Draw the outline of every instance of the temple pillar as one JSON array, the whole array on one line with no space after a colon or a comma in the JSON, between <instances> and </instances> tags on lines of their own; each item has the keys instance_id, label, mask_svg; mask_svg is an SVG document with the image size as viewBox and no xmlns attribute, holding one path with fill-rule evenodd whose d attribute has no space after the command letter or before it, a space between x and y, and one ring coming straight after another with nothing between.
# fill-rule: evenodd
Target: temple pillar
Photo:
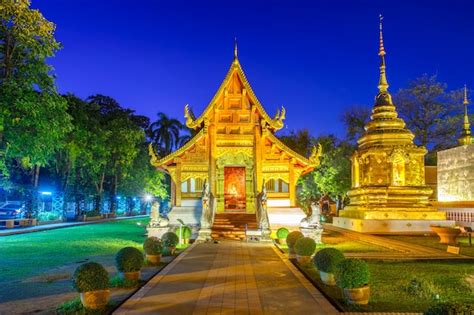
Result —
<instances>
[{"instance_id":1,"label":"temple pillar","mask_svg":"<svg viewBox=\"0 0 474 315\"><path fill-rule=\"evenodd\" d=\"M290 162L289 167L289 183L288 181L289 187L290 205L291 207L295 207L296 205L296 186L297 178L295 178L294 165L294 164Z\"/></svg>"},{"instance_id":2,"label":"temple pillar","mask_svg":"<svg viewBox=\"0 0 474 315\"><path fill-rule=\"evenodd\" d=\"M176 176L175 174L176 181L175 185L176 187L175 192L176 196L175 198L176 202L176 206L179 207L181 206L181 163L177 163L176 170Z\"/></svg>"},{"instance_id":3,"label":"temple pillar","mask_svg":"<svg viewBox=\"0 0 474 315\"><path fill-rule=\"evenodd\" d=\"M171 177L170 184L170 194L171 206L176 206L176 184L172 178Z\"/></svg>"},{"instance_id":4,"label":"temple pillar","mask_svg":"<svg viewBox=\"0 0 474 315\"><path fill-rule=\"evenodd\" d=\"M208 128L208 137L209 145L208 143L209 149L209 157L208 155L209 163L209 181L211 193L215 196L217 195L217 180L216 171L217 153L216 134L215 125L211 124ZM208 122L204 123L208 125Z\"/></svg>"},{"instance_id":5,"label":"temple pillar","mask_svg":"<svg viewBox=\"0 0 474 315\"><path fill-rule=\"evenodd\" d=\"M259 122L255 122L255 163L255 181L256 179L255 187L255 191L256 193L260 191L262 187L261 186L263 183L262 166L263 168L263 155L262 151L263 139L260 128L260 126Z\"/></svg>"}]
</instances>

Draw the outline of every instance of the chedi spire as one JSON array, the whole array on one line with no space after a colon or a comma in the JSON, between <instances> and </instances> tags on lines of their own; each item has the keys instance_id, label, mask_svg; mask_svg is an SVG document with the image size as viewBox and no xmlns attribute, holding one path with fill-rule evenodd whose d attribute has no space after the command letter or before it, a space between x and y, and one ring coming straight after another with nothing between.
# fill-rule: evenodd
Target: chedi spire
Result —
<instances>
[{"instance_id":1,"label":"chedi spire","mask_svg":"<svg viewBox=\"0 0 474 315\"><path fill-rule=\"evenodd\" d=\"M463 127L460 138L459 137L458 141L460 145L464 145L471 144L472 142L471 133L471 129L468 114L467 107L469 103L468 101L467 94L467 87L465 84L464 89L464 98L463 102L464 108L464 112Z\"/></svg>"}]
</instances>

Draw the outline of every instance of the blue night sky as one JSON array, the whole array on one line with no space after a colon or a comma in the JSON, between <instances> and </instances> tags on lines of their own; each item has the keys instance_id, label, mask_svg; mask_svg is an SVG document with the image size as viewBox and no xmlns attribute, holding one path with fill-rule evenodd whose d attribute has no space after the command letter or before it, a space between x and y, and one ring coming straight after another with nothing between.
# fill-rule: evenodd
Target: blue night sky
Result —
<instances>
[{"instance_id":1,"label":"blue night sky","mask_svg":"<svg viewBox=\"0 0 474 315\"><path fill-rule=\"evenodd\" d=\"M57 24L56 37L65 47L52 60L60 92L72 92L81 97L99 93L114 97L122 104L154 119L157 112L162 111L183 121L183 108L188 102L198 116L211 99L222 81L232 61L234 36L238 38L239 58L249 81L261 102L272 117L278 105L287 107L287 129L307 127L315 134L330 133L343 134L340 116L343 109L354 104L372 105L378 80L378 14L383 13L388 79L392 93L423 73L435 74L452 89L461 88L465 83L474 89L474 1L312 1L308 2L288 1L217 1L166 1L32 0L34 7L40 9L46 18Z\"/></svg>"}]
</instances>

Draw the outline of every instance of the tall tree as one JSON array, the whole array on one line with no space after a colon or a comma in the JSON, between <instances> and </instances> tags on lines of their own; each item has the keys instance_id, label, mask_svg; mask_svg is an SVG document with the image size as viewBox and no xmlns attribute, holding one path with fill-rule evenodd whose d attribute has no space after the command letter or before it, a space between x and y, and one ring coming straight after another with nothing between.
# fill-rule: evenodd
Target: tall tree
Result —
<instances>
[{"instance_id":1,"label":"tall tree","mask_svg":"<svg viewBox=\"0 0 474 315\"><path fill-rule=\"evenodd\" d=\"M46 63L46 59L53 56L60 46L54 37L55 25L44 18L39 11L30 8L30 0L0 0L0 104L4 117L4 137L8 147L6 158L21 160L20 164L26 169L31 170L33 191L30 200L34 201L37 196L36 190L38 186L40 168L46 166L58 149L62 146L65 135L71 128L70 118L66 111L67 104L56 92L50 66ZM29 208L30 211L36 211L34 202Z\"/></svg>"},{"instance_id":2,"label":"tall tree","mask_svg":"<svg viewBox=\"0 0 474 315\"><path fill-rule=\"evenodd\" d=\"M164 113L161 112L157 114L158 118L155 122L151 123L149 131L149 135L155 145L157 151L160 156L164 156L169 154L179 145L179 141L181 133L184 127L182 123L176 119L170 118Z\"/></svg>"},{"instance_id":3,"label":"tall tree","mask_svg":"<svg viewBox=\"0 0 474 315\"><path fill-rule=\"evenodd\" d=\"M143 120L138 118L141 116L135 116L133 110L122 108L116 100L110 97L102 95L94 95L87 99L89 104L98 108L99 114L99 120L104 134L107 134L105 142L105 147L109 154L106 165L103 169L100 179L101 185L97 188L96 208L99 207L101 195L103 191L104 183L107 182L111 203L111 211L115 213L116 207L116 197L122 180L129 176L135 159L139 153L140 147L145 141L145 133L141 126L144 125Z\"/></svg>"},{"instance_id":4,"label":"tall tree","mask_svg":"<svg viewBox=\"0 0 474 315\"><path fill-rule=\"evenodd\" d=\"M0 111L0 190L5 190L9 188L10 186L9 175L9 171L6 164L5 157L3 138L3 116Z\"/></svg>"},{"instance_id":5,"label":"tall tree","mask_svg":"<svg viewBox=\"0 0 474 315\"><path fill-rule=\"evenodd\" d=\"M311 152L313 145L315 144L311 135L308 129L301 129L296 131L292 130L287 134L280 136L279 137L280 140L296 152L304 156L309 156Z\"/></svg>"},{"instance_id":6,"label":"tall tree","mask_svg":"<svg viewBox=\"0 0 474 315\"><path fill-rule=\"evenodd\" d=\"M365 131L364 127L370 119L371 111L370 107L366 106L356 105L348 108L344 110L341 116L341 120L345 126L346 130L346 139L350 142L355 144L358 139L363 135Z\"/></svg>"},{"instance_id":7,"label":"tall tree","mask_svg":"<svg viewBox=\"0 0 474 315\"><path fill-rule=\"evenodd\" d=\"M350 158L355 148L352 144L346 141L342 141L331 135L318 137L318 142L322 144L323 150L323 155L320 166L313 172L313 178L318 188L323 194L327 194L336 201L338 210L342 208L346 199L346 195L351 187L351 165Z\"/></svg>"},{"instance_id":8,"label":"tall tree","mask_svg":"<svg viewBox=\"0 0 474 315\"><path fill-rule=\"evenodd\" d=\"M431 151L435 151L447 148L457 144L456 138L460 131L461 123L460 124L462 97L462 91L447 91L447 85L438 81L436 75L430 76L426 74L410 82L407 88L401 89L395 94L394 99L399 114L405 121L408 127L415 135L415 142L419 145L425 146Z\"/></svg>"}]
</instances>

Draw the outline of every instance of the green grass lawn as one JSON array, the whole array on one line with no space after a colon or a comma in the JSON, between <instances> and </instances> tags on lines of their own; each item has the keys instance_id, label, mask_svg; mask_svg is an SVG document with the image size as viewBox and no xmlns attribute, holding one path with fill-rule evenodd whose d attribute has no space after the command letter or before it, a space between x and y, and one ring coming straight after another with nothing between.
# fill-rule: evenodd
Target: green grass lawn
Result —
<instances>
[{"instance_id":1,"label":"green grass lawn","mask_svg":"<svg viewBox=\"0 0 474 315\"><path fill-rule=\"evenodd\" d=\"M122 248L128 246L133 246L141 249L145 234L145 227L149 219L141 218L86 225L10 236L0 237L0 271L1 277L0 282L19 280L34 276L65 265L77 263L96 256L113 255Z\"/></svg>"},{"instance_id":2,"label":"green grass lawn","mask_svg":"<svg viewBox=\"0 0 474 315\"><path fill-rule=\"evenodd\" d=\"M369 311L402 312L408 311L417 312L423 312L430 306L436 303L438 297L439 301L460 302L474 304L474 264L470 263L452 261L432 262L404 262L368 261L371 274L371 298L368 306L353 306L345 304L340 289L324 285L319 279L319 272L311 265L302 268L310 277L317 281L327 294L338 301L343 307L345 311ZM418 285L416 287L411 284L414 279Z\"/></svg>"},{"instance_id":3,"label":"green grass lawn","mask_svg":"<svg viewBox=\"0 0 474 315\"><path fill-rule=\"evenodd\" d=\"M415 244L434 248L439 249L443 251L447 251L447 244L439 244L439 237L430 235L431 236L385 236L388 238L402 241ZM460 254L468 256L474 256L474 244L471 247L469 246L468 237L458 237L458 239L460 250ZM474 240L473 238L473 244Z\"/></svg>"}]
</instances>

